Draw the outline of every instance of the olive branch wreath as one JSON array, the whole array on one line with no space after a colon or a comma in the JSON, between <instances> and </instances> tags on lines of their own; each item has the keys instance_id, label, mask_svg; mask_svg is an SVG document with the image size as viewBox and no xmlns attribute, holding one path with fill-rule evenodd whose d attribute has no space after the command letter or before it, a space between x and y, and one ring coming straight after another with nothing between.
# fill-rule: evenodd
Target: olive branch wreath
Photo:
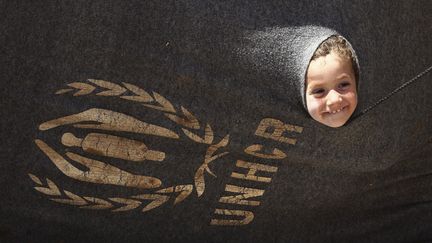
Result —
<instances>
[{"instance_id":1,"label":"olive branch wreath","mask_svg":"<svg viewBox=\"0 0 432 243\"><path fill-rule=\"evenodd\" d=\"M86 209L111 209L112 212L118 212L127 211L138 208L142 205L144 200L152 201L141 210L145 212L158 207L167 202L170 198L170 194L178 194L174 200L174 204L181 202L189 196L195 187L195 189L199 198L204 192L205 188L205 183L204 176L206 172L215 177L217 176L209 169L210 163L229 153L225 152L215 154L219 148L227 146L229 141L229 134L218 142L214 143L214 134L211 126L207 123L204 129L204 135L200 136L190 130L200 131L202 128L198 119L190 112L185 107L181 106L179 111L175 109L171 102L161 95L153 91L151 95L146 91L132 84L122 82L123 86L112 82L102 80L88 79L91 84L82 82L74 82L66 85L72 88L61 89L56 92L58 95L76 91L72 96L78 96L91 95L98 87L106 90L94 94L100 96L116 97L138 103L155 110L162 111L167 118L181 126L181 129L186 136L194 142L208 145L203 162L196 171L194 177L194 184L178 185L158 190L153 194L141 194L132 196L128 198L112 197L104 199L90 196L81 196L60 188L51 179L47 178L45 185L40 178L32 174L28 174L31 180L37 184L34 189L46 195L51 196L50 200L60 203L77 206ZM123 95L127 92L131 92L134 95ZM122 205L119 208L116 204Z\"/></svg>"}]
</instances>

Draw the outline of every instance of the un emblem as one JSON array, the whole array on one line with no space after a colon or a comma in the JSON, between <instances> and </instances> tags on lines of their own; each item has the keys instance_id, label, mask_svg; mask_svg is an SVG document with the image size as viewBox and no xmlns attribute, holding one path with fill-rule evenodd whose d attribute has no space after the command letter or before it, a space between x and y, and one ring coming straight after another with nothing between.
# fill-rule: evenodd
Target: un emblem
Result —
<instances>
[{"instance_id":1,"label":"un emblem","mask_svg":"<svg viewBox=\"0 0 432 243\"><path fill-rule=\"evenodd\" d=\"M143 89L132 84L126 83L119 84L101 80L90 79L85 82L75 82L68 84L68 88L58 90L56 94L60 95L87 96L100 96L140 104L154 112L161 112L165 118L173 122L181 133L157 124L153 124L136 117L117 111L99 108L91 108L78 113L46 121L40 124L38 129L42 132L59 128L66 128L80 129L80 136L71 131L66 131L61 134L58 142L63 149L56 149L48 142L41 139L33 140L37 146L60 172L66 176L75 180L96 185L111 185L121 187L136 188L144 192L127 196L117 196L103 197L92 195L88 195L64 189L51 179L29 174L29 176L35 184L34 189L47 196L51 200L60 203L87 209L111 210L115 212L139 209L144 212L154 209L172 200L174 204L179 203L194 193L200 198L205 190L205 174L215 175L210 168L210 164L229 152L219 152L229 144L229 135L225 135L221 140L215 141L215 137L211 124L203 124L190 112L183 105L178 109L166 98L155 92L149 93ZM161 148L153 148L144 141L123 135L119 136L118 132L125 134L137 134L175 140L187 139L194 143L206 146L206 151L194 172L194 177L186 184L164 186L163 180L155 176L131 172L117 164L110 164L111 159L139 163L163 163L167 157L167 153Z\"/></svg>"}]
</instances>

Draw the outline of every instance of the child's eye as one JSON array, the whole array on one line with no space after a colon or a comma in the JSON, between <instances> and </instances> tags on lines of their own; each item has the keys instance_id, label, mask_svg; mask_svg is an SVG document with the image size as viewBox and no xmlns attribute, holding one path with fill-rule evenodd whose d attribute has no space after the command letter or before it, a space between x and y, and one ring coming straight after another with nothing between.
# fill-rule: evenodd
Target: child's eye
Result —
<instances>
[{"instance_id":1,"label":"child's eye","mask_svg":"<svg viewBox=\"0 0 432 243\"><path fill-rule=\"evenodd\" d=\"M321 88L317 89L312 90L311 94L319 96L320 95L324 94L325 90Z\"/></svg>"},{"instance_id":2,"label":"child's eye","mask_svg":"<svg viewBox=\"0 0 432 243\"><path fill-rule=\"evenodd\" d=\"M343 82L339 84L339 88L342 89L344 89L350 86L350 84L347 80L346 82Z\"/></svg>"}]
</instances>

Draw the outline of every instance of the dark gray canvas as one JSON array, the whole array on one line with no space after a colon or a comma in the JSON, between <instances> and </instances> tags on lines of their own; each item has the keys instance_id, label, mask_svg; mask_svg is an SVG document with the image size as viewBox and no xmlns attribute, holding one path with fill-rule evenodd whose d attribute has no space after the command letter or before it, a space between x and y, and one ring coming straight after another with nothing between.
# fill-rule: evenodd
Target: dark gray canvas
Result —
<instances>
[{"instance_id":1,"label":"dark gray canvas","mask_svg":"<svg viewBox=\"0 0 432 243\"><path fill-rule=\"evenodd\" d=\"M426 242L432 240L432 169L431 72L427 73L408 86L364 114L359 113L432 65L432 3L428 1L257 1L214 2L210 1L102 1L44 2L33 1L1 2L2 126L0 221L0 242L265 242ZM313 120L304 109L297 84L307 59L295 60L282 54L299 52L298 45L288 41L306 33L303 29L313 30L310 35L324 36L319 30L337 31L348 39L356 51L360 64L359 104L355 118L339 129L326 127ZM93 158L131 173L159 178L163 184L157 189L119 186L115 180L83 181L65 174L41 149L40 140L62 155L72 152L84 156L89 154L60 142L64 133L72 133L82 139L90 133L108 134L145 143L148 147L165 151L164 162L141 163L93 154ZM152 137L135 132L145 127L136 124L124 126L121 131L95 128L86 129L66 124L47 129L40 125L48 121L84 112L94 108L116 112L174 131L181 138ZM295 143L276 141L259 133L257 129L266 117L297 127L283 132L282 137L295 139ZM205 189L201 195L194 178L209 148L225 138L230 142L219 147L215 153L224 154L209 164L209 171L204 172ZM133 87L144 89L155 101L168 100L177 113L163 111L123 97L133 95ZM272 179L266 182L234 178L233 173L247 173L247 169L237 166L239 160L278 168L272 172L260 171L255 175ZM235 194L226 185L262 191L262 195L246 198L247 204L221 202L221 198ZM245 225L214 225L215 219L239 219L243 217L216 213L216 209L250 212L254 218ZM171 195L168 201L148 211L142 211L151 200L133 197L142 194ZM157 190L187 184L195 188L184 200L174 204L179 192L168 194ZM200 129L188 127L168 114L186 114L181 106L198 118ZM274 154L274 147L286 155L279 158L262 158L245 151L253 144L263 145L262 154ZM114 87L87 79L104 80L128 90L118 95L95 95ZM97 87L91 94L74 96L78 89L67 85L75 82ZM112 211L126 204L115 198L125 198L141 202L139 207L118 212ZM82 207L98 204L91 197L109 201L114 207L98 210ZM35 187L49 188L47 178L59 188L61 195L38 191ZM58 201L72 198L70 192L86 201L73 205ZM83 118L80 124L93 125L106 113L101 112L96 118ZM190 136L183 129L193 132L203 138L201 142ZM125 124L118 118L110 120L117 128ZM89 169L72 161L72 165L82 172ZM214 139L207 145L203 133ZM55 93L66 88L73 90L60 94ZM213 136L204 128L210 124Z\"/></svg>"}]
</instances>

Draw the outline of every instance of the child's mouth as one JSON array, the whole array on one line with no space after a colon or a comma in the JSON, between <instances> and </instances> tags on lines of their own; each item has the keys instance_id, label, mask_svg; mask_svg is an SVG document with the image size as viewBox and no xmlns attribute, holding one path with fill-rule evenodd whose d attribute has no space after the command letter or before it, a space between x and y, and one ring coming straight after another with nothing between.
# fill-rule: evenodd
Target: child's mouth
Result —
<instances>
[{"instance_id":1,"label":"child's mouth","mask_svg":"<svg viewBox=\"0 0 432 243\"><path fill-rule=\"evenodd\" d=\"M343 107L339 109L327 112L327 113L332 114L336 114L340 112L345 110L346 108L346 106Z\"/></svg>"}]
</instances>

